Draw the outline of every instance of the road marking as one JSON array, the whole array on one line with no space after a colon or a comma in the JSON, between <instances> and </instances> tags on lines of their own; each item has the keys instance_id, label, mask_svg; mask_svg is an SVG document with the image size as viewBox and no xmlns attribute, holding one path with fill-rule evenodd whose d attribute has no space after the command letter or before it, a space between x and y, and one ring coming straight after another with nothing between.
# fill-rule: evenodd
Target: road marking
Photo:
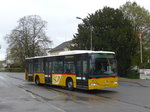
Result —
<instances>
[{"instance_id":1,"label":"road marking","mask_svg":"<svg viewBox=\"0 0 150 112\"><path fill-rule=\"evenodd\" d=\"M46 101L47 102L45 97L39 95L29 90L27 90L23 88L22 89L23 91L28 94L33 98L38 100L39 101L44 101L45 102ZM50 104L52 107L61 112L65 112L67 111L63 110L60 108L54 105ZM49 103L48 102L48 104L49 104Z\"/></svg>"},{"instance_id":2,"label":"road marking","mask_svg":"<svg viewBox=\"0 0 150 112\"><path fill-rule=\"evenodd\" d=\"M25 90L22 88L23 91L28 94L33 98L36 99L35 95L34 95L26 90Z\"/></svg>"},{"instance_id":3,"label":"road marking","mask_svg":"<svg viewBox=\"0 0 150 112\"><path fill-rule=\"evenodd\" d=\"M0 79L4 80L6 79L2 76L0 76Z\"/></svg>"}]
</instances>

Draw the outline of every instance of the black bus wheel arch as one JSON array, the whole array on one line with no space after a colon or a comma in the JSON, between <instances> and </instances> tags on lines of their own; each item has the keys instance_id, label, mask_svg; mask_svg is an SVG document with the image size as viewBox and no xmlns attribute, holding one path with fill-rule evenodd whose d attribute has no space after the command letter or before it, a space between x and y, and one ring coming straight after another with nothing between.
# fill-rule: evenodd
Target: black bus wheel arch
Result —
<instances>
[{"instance_id":1,"label":"black bus wheel arch","mask_svg":"<svg viewBox=\"0 0 150 112\"><path fill-rule=\"evenodd\" d=\"M66 86L68 90L73 90L74 88L74 84L72 78L67 78L66 82Z\"/></svg>"},{"instance_id":2,"label":"black bus wheel arch","mask_svg":"<svg viewBox=\"0 0 150 112\"><path fill-rule=\"evenodd\" d=\"M40 85L40 81L39 76L36 76L35 79L35 83L36 85Z\"/></svg>"}]
</instances>

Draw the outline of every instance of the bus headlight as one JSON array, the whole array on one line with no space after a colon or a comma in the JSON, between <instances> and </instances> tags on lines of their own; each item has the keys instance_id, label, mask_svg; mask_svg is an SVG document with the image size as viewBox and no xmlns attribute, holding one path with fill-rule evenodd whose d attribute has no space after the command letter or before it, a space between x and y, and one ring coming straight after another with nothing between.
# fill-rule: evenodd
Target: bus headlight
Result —
<instances>
[{"instance_id":1,"label":"bus headlight","mask_svg":"<svg viewBox=\"0 0 150 112\"><path fill-rule=\"evenodd\" d=\"M91 83L90 86L97 86L99 84L94 83Z\"/></svg>"},{"instance_id":2,"label":"bus headlight","mask_svg":"<svg viewBox=\"0 0 150 112\"><path fill-rule=\"evenodd\" d=\"M114 84L118 84L118 82L114 82Z\"/></svg>"}]
</instances>

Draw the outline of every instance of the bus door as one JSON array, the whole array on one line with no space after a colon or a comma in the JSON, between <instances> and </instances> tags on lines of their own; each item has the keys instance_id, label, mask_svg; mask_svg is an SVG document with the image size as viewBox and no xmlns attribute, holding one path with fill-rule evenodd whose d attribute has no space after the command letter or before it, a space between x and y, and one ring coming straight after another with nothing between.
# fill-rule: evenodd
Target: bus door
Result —
<instances>
[{"instance_id":1,"label":"bus door","mask_svg":"<svg viewBox=\"0 0 150 112\"><path fill-rule=\"evenodd\" d=\"M78 57L76 64L76 73L77 71L76 75L77 74L76 78L77 82L77 87L81 88L85 88L85 90L88 86L87 72L87 60L82 58L79 59Z\"/></svg>"},{"instance_id":2,"label":"bus door","mask_svg":"<svg viewBox=\"0 0 150 112\"><path fill-rule=\"evenodd\" d=\"M50 61L46 61L45 64L45 82L51 84L52 82L52 62Z\"/></svg>"}]
</instances>

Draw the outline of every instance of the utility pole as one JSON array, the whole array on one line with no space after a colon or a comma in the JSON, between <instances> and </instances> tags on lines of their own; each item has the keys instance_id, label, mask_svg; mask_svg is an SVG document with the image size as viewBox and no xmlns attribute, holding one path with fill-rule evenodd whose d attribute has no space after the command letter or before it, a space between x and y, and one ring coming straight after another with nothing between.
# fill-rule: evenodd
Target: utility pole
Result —
<instances>
[{"instance_id":1,"label":"utility pole","mask_svg":"<svg viewBox=\"0 0 150 112\"><path fill-rule=\"evenodd\" d=\"M93 26L90 26L91 39L91 47L90 49L92 52L93 48L93 38L92 34L93 30Z\"/></svg>"},{"instance_id":2,"label":"utility pole","mask_svg":"<svg viewBox=\"0 0 150 112\"><path fill-rule=\"evenodd\" d=\"M143 62L143 55L142 51L143 53L142 48L142 32L140 32L142 31L138 32L138 37L140 41L140 53L141 65Z\"/></svg>"}]
</instances>

